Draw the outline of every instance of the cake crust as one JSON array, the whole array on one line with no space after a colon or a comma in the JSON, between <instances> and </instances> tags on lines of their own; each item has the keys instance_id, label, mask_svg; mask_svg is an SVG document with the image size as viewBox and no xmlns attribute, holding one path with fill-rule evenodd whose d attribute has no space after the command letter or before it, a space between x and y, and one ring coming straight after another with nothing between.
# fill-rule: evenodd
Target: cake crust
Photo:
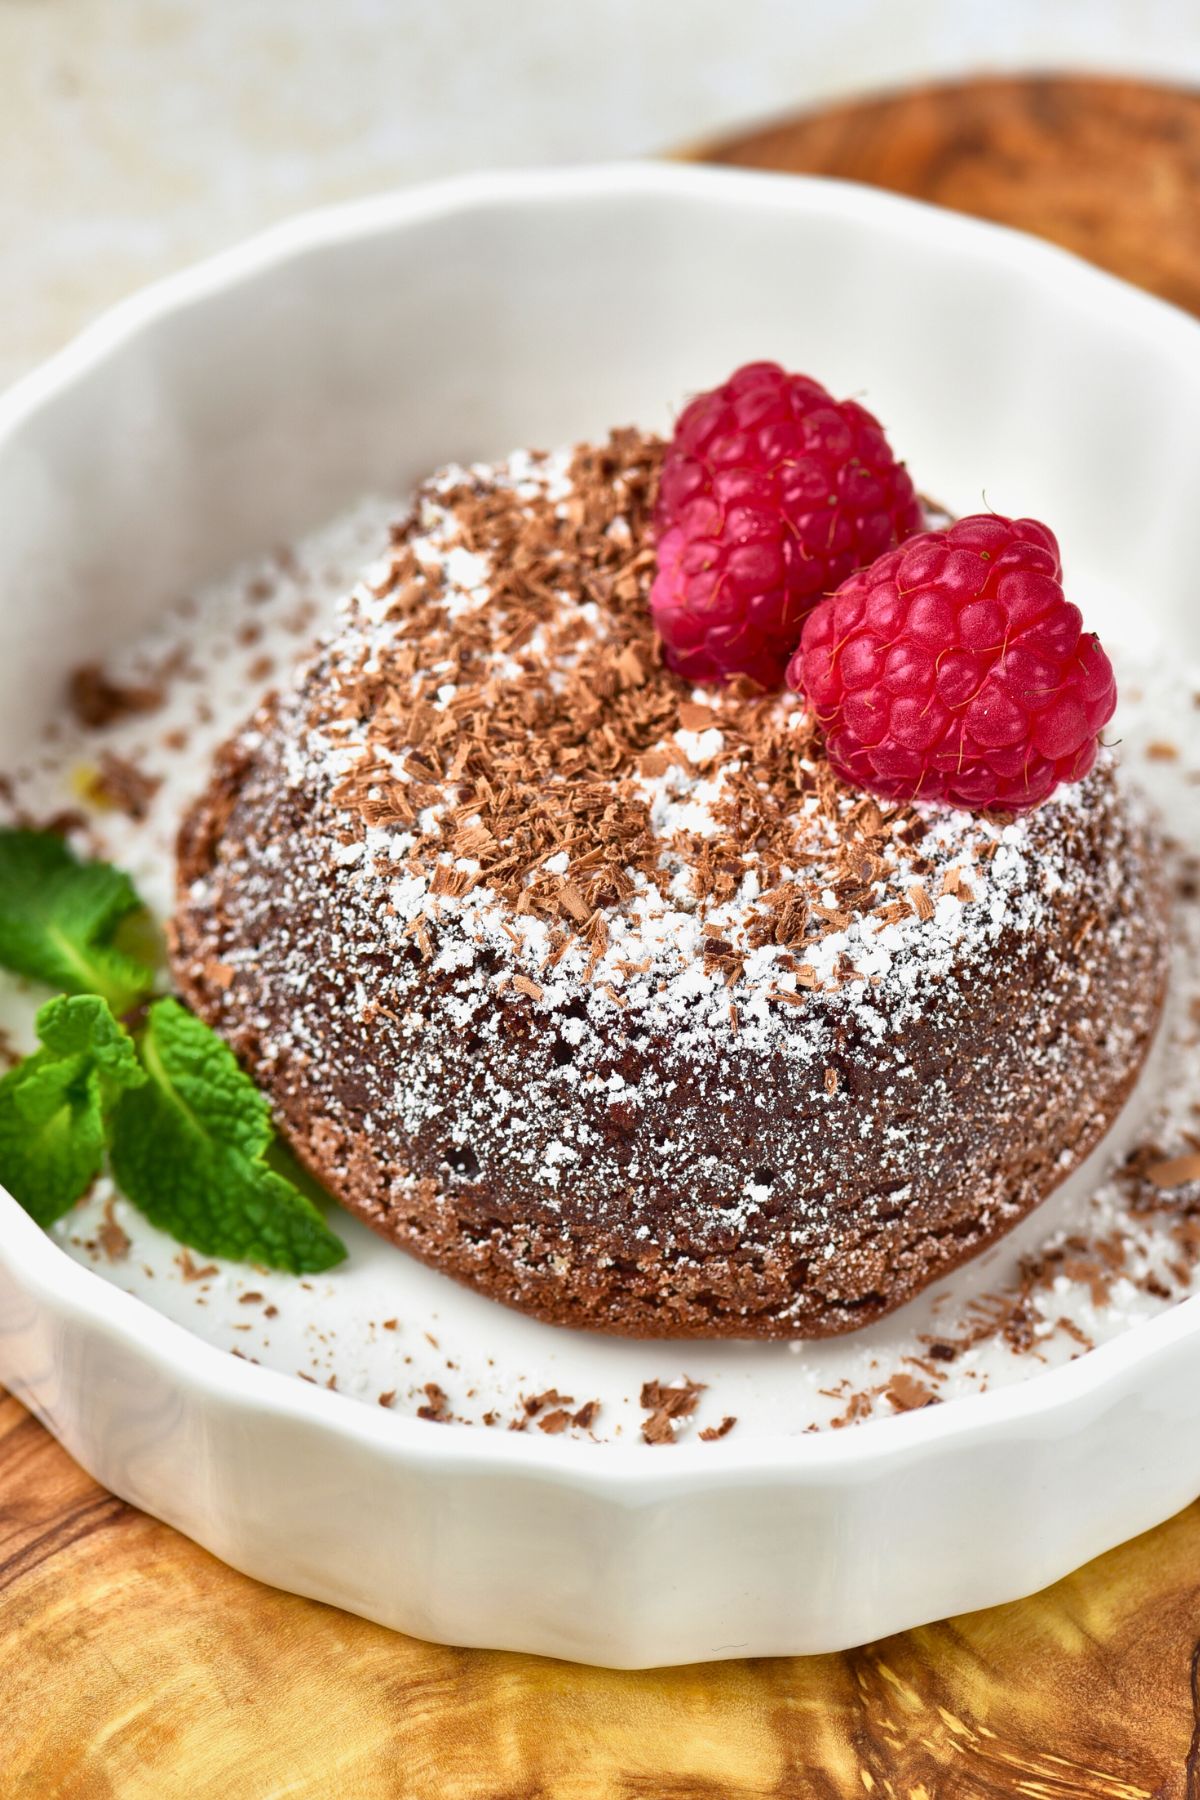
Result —
<instances>
[{"instance_id":1,"label":"cake crust","mask_svg":"<svg viewBox=\"0 0 1200 1800\"><path fill-rule=\"evenodd\" d=\"M645 546L660 447L632 433L597 449L444 475L424 487L384 566L347 598L336 634L226 749L181 834L173 964L184 997L224 1035L267 1093L296 1152L340 1201L412 1254L501 1301L555 1323L647 1337L805 1337L848 1331L882 1316L1008 1230L1071 1172L1100 1140L1135 1083L1160 1014L1167 962L1166 903L1151 824L1118 784L1107 753L1087 781L1016 821L878 804L837 782L798 700L731 689L693 693L660 666L645 605L654 559Z\"/></svg>"}]
</instances>

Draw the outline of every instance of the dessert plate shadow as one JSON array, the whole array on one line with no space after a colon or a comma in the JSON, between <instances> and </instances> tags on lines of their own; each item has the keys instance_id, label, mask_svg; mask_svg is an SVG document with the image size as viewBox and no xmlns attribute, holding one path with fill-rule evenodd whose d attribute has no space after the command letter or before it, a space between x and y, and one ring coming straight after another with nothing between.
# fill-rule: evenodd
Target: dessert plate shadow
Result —
<instances>
[{"instance_id":1,"label":"dessert plate shadow","mask_svg":"<svg viewBox=\"0 0 1200 1800\"><path fill-rule=\"evenodd\" d=\"M684 398L754 357L812 369L837 393L862 393L930 490L953 509L1035 513L1053 520L1090 621L1105 638L1200 661L1193 574L1200 565L1200 518L1189 491L1200 459L1200 325L1056 250L1009 232L843 183L630 164L608 169L479 177L381 198L300 219L124 304L0 401L0 770L19 761L60 707L69 669L142 635L168 599L203 586L243 558L298 537L366 493L399 493L438 464L596 435L626 419L661 430ZM593 1367L619 1365L628 1412L609 1441L429 1422L232 1355L180 1323L153 1279L129 1292L67 1253L0 1190L0 1377L97 1479L256 1577L441 1642L527 1650L621 1667L838 1649L958 1611L1017 1598L1169 1515L1200 1492L1200 1299L1186 1300L1084 1356L1015 1384L830 1433L788 1428L786 1347L607 1344L564 1334L576 1402ZM482 1364L508 1355L514 1406L553 1332L458 1291L359 1234L346 1290L382 1332L393 1263L399 1312L450 1306L463 1345ZM703 1423L720 1416L722 1369L742 1375L764 1348L772 1351L772 1413L719 1439L650 1448L638 1440L637 1380L707 1379ZM1133 1130L1151 1070L1119 1131Z\"/></svg>"}]
</instances>

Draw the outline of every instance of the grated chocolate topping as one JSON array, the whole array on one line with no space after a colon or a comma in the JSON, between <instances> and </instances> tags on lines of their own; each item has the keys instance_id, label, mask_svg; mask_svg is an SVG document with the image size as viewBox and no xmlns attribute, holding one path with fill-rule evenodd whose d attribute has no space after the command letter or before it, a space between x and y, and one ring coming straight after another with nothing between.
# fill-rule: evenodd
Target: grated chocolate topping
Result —
<instances>
[{"instance_id":1,"label":"grated chocolate topping","mask_svg":"<svg viewBox=\"0 0 1200 1800\"><path fill-rule=\"evenodd\" d=\"M740 1030L771 1026L774 1007L836 996L870 1022L880 1013L872 991L887 982L891 1002L912 1002L912 959L929 975L985 954L1004 928L1035 929L1055 880L1049 848L1103 782L1067 790L1036 823L882 804L842 785L827 763L810 717L797 696L688 689L661 665L646 603L654 553L643 546L661 446L627 433L603 450L443 475L424 491L388 565L349 597L342 629L314 665L279 727L288 737L288 780L334 810L329 855L339 884L378 907L381 926L400 948L413 939L438 970L466 967L464 940L503 959L498 976L552 1013L586 995L589 1012L636 1003L659 1022L725 1024L734 1005ZM820 1035L791 1031L788 1044L801 1055Z\"/></svg>"}]
</instances>

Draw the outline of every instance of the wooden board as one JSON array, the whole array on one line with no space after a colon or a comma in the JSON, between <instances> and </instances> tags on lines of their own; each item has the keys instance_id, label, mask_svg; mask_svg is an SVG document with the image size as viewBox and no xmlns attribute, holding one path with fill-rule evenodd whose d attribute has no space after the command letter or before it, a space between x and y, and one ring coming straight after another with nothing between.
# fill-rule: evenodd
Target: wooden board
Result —
<instances>
[{"instance_id":1,"label":"wooden board","mask_svg":"<svg viewBox=\"0 0 1200 1800\"><path fill-rule=\"evenodd\" d=\"M271 1795L430 1800L729 1800L808 1797L1095 1796L1110 1800L1196 1800L1200 1793L1200 1728L1192 1690L1200 1633L1200 1504L1033 1599L902 1635L847 1655L714 1665L635 1674L590 1670L535 1657L432 1647L235 1576L204 1551L97 1488L10 1398L0 1409L0 1794L40 1800L262 1800Z\"/></svg>"},{"instance_id":2,"label":"wooden board","mask_svg":"<svg viewBox=\"0 0 1200 1800\"><path fill-rule=\"evenodd\" d=\"M807 1800L807 1796L933 1800L1023 1795L1039 1800L1200 1800L1200 1505L1032 1599L923 1629L841 1656L705 1666L635 1675L588 1670L535 1658L429 1647L237 1576L179 1536L98 1489L11 1398L0 1401L0 1800L268 1800L268 1796L486 1800ZM1200 312L1200 96L1128 82L1053 80L984 81L843 106L707 148L713 157L750 166L813 170L872 182L1036 230Z\"/></svg>"},{"instance_id":3,"label":"wooden board","mask_svg":"<svg viewBox=\"0 0 1200 1800\"><path fill-rule=\"evenodd\" d=\"M1117 79L996 78L924 88L835 107L696 148L692 155L739 166L829 175L890 189L1044 236L1175 303L1200 313L1200 93Z\"/></svg>"}]
</instances>

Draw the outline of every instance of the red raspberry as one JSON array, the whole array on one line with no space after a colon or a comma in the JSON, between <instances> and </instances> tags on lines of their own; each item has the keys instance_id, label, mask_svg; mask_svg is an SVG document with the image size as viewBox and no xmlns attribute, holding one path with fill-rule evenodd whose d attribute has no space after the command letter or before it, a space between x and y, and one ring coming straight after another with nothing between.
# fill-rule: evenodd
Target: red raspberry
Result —
<instances>
[{"instance_id":1,"label":"red raspberry","mask_svg":"<svg viewBox=\"0 0 1200 1800\"><path fill-rule=\"evenodd\" d=\"M769 362L741 367L725 385L693 400L681 416L664 461L656 512L658 572L651 591L651 608L669 667L687 680L707 684L743 672L768 689L780 686L803 621L818 599L886 549L919 529L924 519L909 474L895 459L877 420L854 401L836 402L818 382Z\"/></svg>"},{"instance_id":2,"label":"red raspberry","mask_svg":"<svg viewBox=\"0 0 1200 1800\"><path fill-rule=\"evenodd\" d=\"M888 798L940 801L974 810L1027 810L1043 802L1059 783L1080 780L1094 765L1099 733L1112 716L1117 694L1111 665L1095 634L1083 632L1081 614L1062 594L1059 547L1053 533L1038 521L984 514L964 518L943 531L921 534L853 576L811 613L788 671L789 684L807 696L825 730L830 762L847 781Z\"/></svg>"}]
</instances>

